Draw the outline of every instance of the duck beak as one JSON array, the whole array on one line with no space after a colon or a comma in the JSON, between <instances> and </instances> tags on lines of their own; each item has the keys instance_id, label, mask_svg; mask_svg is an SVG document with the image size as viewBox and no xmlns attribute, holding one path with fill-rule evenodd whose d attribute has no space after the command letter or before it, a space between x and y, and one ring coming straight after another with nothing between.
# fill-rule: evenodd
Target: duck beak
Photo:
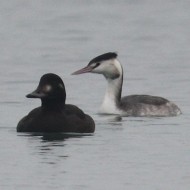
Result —
<instances>
[{"instance_id":1,"label":"duck beak","mask_svg":"<svg viewBox=\"0 0 190 190\"><path fill-rule=\"evenodd\" d=\"M36 90L31 93L27 94L26 97L29 98L45 98L47 95L42 92L42 91L37 88Z\"/></svg>"},{"instance_id":2,"label":"duck beak","mask_svg":"<svg viewBox=\"0 0 190 190\"><path fill-rule=\"evenodd\" d=\"M93 69L91 66L87 66L83 68L72 73L72 75L76 75L80 74L87 73L91 72Z\"/></svg>"}]
</instances>

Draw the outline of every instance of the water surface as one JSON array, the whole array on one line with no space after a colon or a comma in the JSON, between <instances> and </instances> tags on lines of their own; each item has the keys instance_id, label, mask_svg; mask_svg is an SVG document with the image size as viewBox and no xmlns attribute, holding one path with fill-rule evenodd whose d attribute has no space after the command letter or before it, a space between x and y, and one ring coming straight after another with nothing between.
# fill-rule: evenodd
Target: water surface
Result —
<instances>
[{"instance_id":1,"label":"water surface","mask_svg":"<svg viewBox=\"0 0 190 190\"><path fill-rule=\"evenodd\" d=\"M189 62L190 58L190 22L190 2L186 0L177 1L169 0L153 1L149 0L89 1L84 0L78 1L44 0L36 1L13 0L7 1L0 1L0 46L1 50L0 63L0 112L1 116L0 127L0 189L37 189L102 190L121 190L125 189L136 190L143 189L170 190L186 190L190 188L190 137L190 104L189 100L190 88L190 66ZM96 123L96 130L94 135L72 135L16 134L16 128L17 122L32 109L40 104L39 100L26 99L25 95L36 88L41 76L49 71L58 74L63 78L67 92L67 103L75 104L93 117ZM184 114L178 117L160 118L134 118L130 117L120 118L113 116L103 116L97 115L98 109L104 94L106 82L102 76L89 74L78 76L71 76L70 73L86 65L93 57L109 51L117 51L124 68L124 83L123 94L148 94L162 96L175 102L181 109Z\"/></svg>"}]
</instances>

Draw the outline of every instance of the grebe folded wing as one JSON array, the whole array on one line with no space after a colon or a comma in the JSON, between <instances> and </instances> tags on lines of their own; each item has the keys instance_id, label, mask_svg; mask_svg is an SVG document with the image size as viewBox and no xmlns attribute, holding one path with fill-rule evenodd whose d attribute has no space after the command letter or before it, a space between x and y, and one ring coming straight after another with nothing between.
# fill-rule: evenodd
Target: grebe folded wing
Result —
<instances>
[{"instance_id":1,"label":"grebe folded wing","mask_svg":"<svg viewBox=\"0 0 190 190\"><path fill-rule=\"evenodd\" d=\"M122 98L121 97L120 105L121 109L126 111L124 113L124 115L133 116L175 116L181 114L181 112L179 108L172 102L164 98L156 96L144 95L129 95L131 96L126 96Z\"/></svg>"}]
</instances>

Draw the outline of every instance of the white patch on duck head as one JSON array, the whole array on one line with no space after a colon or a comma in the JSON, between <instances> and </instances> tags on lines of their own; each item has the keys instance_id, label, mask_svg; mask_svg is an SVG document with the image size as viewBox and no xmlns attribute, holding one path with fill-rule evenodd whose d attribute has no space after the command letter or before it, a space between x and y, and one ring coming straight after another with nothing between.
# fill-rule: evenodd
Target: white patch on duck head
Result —
<instances>
[{"instance_id":1,"label":"white patch on duck head","mask_svg":"<svg viewBox=\"0 0 190 190\"><path fill-rule=\"evenodd\" d=\"M52 90L52 86L48 84L43 87L43 92L48 93Z\"/></svg>"}]
</instances>

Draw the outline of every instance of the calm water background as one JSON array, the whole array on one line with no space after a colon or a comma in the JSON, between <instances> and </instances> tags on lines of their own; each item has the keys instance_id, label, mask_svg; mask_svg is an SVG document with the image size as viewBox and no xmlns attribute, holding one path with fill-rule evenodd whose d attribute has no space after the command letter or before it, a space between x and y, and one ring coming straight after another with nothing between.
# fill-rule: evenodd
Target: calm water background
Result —
<instances>
[{"instance_id":1,"label":"calm water background","mask_svg":"<svg viewBox=\"0 0 190 190\"><path fill-rule=\"evenodd\" d=\"M190 189L190 83L190 0L184 0L179 1L173 0L120 0L116 1L106 0L87 1L37 0L30 1L22 0L5 0L0 2L0 136L0 189L36 189L47 190L51 189L88 190L122 190L126 189L135 190L180 190ZM72 103L77 105L92 116L96 122L96 133L91 136L79 136L67 138L65 136L17 134L16 129L17 122L32 109L40 104L39 100L26 99L25 95L36 88L41 75L48 72L52 72L61 76L66 86L67 94L67 103ZM183 116L167 118L115 118L111 116L98 116L97 112L104 94L106 82L102 76L89 74L78 76L71 76L70 73L86 65L91 58L109 51L117 51L124 68L124 83L123 94L147 94L163 96L175 102L181 108Z\"/></svg>"}]
</instances>

